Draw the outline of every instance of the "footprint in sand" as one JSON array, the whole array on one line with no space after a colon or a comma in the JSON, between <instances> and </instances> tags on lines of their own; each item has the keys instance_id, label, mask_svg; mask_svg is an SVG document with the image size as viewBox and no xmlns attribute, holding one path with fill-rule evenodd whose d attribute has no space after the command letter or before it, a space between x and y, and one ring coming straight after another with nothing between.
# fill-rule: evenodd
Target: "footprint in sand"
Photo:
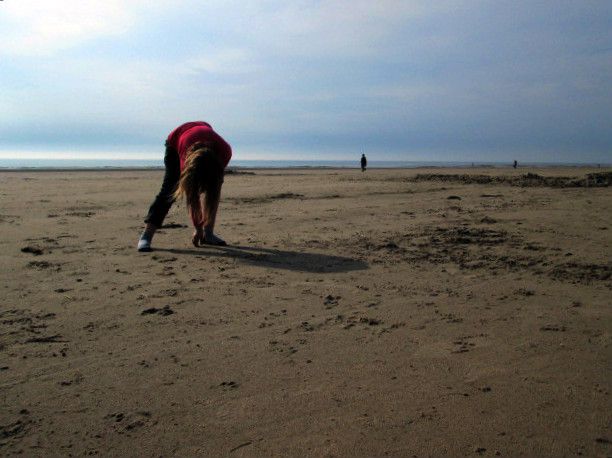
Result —
<instances>
[{"instance_id":1,"label":"footprint in sand","mask_svg":"<svg viewBox=\"0 0 612 458\"><path fill-rule=\"evenodd\" d=\"M158 308L154 307L146 309L141 312L141 315L150 315L155 314L163 316L167 316L176 313L169 307L171 306L167 305L162 308Z\"/></svg>"},{"instance_id":2,"label":"footprint in sand","mask_svg":"<svg viewBox=\"0 0 612 458\"><path fill-rule=\"evenodd\" d=\"M232 390L236 389L240 386L239 383L238 383L234 381L224 381L220 383L219 386L227 390Z\"/></svg>"},{"instance_id":3,"label":"footprint in sand","mask_svg":"<svg viewBox=\"0 0 612 458\"><path fill-rule=\"evenodd\" d=\"M341 298L341 296L339 296L327 295L324 300L325 309L330 309L335 307L339 305L339 301Z\"/></svg>"},{"instance_id":4,"label":"footprint in sand","mask_svg":"<svg viewBox=\"0 0 612 458\"><path fill-rule=\"evenodd\" d=\"M562 332L564 332L566 331L566 327L565 326L555 325L546 325L541 327L540 326L540 331Z\"/></svg>"},{"instance_id":5,"label":"footprint in sand","mask_svg":"<svg viewBox=\"0 0 612 458\"><path fill-rule=\"evenodd\" d=\"M107 415L103 418L110 422L110 427L120 434L122 434L127 431L131 431L150 425L156 424L158 422L152 421L152 414L147 411L139 411L131 413L115 413Z\"/></svg>"},{"instance_id":6,"label":"footprint in sand","mask_svg":"<svg viewBox=\"0 0 612 458\"><path fill-rule=\"evenodd\" d=\"M21 248L21 252L26 253L30 253L36 256L42 255L44 253L43 249L39 248L40 247L32 246L29 245Z\"/></svg>"},{"instance_id":7,"label":"footprint in sand","mask_svg":"<svg viewBox=\"0 0 612 458\"><path fill-rule=\"evenodd\" d=\"M54 264L47 261L32 261L27 264L28 269L29 268L30 268L38 270L45 270L49 269L57 271L59 271L61 268L59 264Z\"/></svg>"}]
</instances>

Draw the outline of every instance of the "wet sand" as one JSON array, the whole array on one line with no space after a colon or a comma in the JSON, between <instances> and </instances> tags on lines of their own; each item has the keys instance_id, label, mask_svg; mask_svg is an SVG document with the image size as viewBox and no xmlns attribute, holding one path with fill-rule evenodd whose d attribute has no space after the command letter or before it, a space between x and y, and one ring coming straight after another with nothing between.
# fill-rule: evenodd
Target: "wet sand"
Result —
<instances>
[{"instance_id":1,"label":"wet sand","mask_svg":"<svg viewBox=\"0 0 612 458\"><path fill-rule=\"evenodd\" d=\"M175 206L155 239L153 253L135 252L144 214L161 183L162 171L0 172L0 291L0 455L47 456L418 456L611 456L612 280L612 190L586 174L605 169L568 168L520 169L467 169L371 170L262 170L226 176L217 230L231 246L194 248L185 205Z\"/></svg>"}]
</instances>

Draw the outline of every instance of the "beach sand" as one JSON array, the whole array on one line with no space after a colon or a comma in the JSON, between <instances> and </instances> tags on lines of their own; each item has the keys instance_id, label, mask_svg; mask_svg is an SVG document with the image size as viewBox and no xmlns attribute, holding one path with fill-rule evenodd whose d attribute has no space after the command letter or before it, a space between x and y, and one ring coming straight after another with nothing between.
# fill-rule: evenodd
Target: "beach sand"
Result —
<instances>
[{"instance_id":1,"label":"beach sand","mask_svg":"<svg viewBox=\"0 0 612 458\"><path fill-rule=\"evenodd\" d=\"M227 175L216 230L231 246L194 248L184 203L173 208L155 239L153 253L135 252L144 216L161 183L162 171L0 172L0 252L2 304L0 311L0 456L322 456L611 456L612 275L612 187L584 187L586 174L604 169L569 168L521 169L471 169L367 170L258 170ZM575 182L524 176L527 172L546 177L579 177Z\"/></svg>"}]
</instances>

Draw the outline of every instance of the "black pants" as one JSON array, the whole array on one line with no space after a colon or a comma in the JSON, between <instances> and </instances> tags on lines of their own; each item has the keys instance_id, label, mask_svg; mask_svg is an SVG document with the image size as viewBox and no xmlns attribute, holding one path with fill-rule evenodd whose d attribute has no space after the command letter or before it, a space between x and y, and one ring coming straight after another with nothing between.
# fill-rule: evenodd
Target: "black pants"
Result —
<instances>
[{"instance_id":1,"label":"black pants","mask_svg":"<svg viewBox=\"0 0 612 458\"><path fill-rule=\"evenodd\" d=\"M166 146L165 157L164 155L165 173L161 188L150 207L144 222L153 224L158 228L162 226L164 220L174 201L173 193L175 192L180 176L180 167L179 156L175 150Z\"/></svg>"}]
</instances>

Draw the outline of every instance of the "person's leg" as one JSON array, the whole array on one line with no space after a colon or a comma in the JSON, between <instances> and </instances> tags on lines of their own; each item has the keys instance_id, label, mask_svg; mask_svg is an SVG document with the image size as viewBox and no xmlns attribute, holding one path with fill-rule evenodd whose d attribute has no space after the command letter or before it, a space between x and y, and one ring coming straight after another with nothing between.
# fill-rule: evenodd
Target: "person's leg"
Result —
<instances>
[{"instance_id":1,"label":"person's leg","mask_svg":"<svg viewBox=\"0 0 612 458\"><path fill-rule=\"evenodd\" d=\"M156 230L161 227L166 216L174 201L173 195L180 177L180 165L178 155L173 149L166 147L165 158L164 156L165 173L161 188L150 207L147 215L145 219L146 226L137 246L139 251L150 251L151 247L151 242Z\"/></svg>"}]
</instances>

